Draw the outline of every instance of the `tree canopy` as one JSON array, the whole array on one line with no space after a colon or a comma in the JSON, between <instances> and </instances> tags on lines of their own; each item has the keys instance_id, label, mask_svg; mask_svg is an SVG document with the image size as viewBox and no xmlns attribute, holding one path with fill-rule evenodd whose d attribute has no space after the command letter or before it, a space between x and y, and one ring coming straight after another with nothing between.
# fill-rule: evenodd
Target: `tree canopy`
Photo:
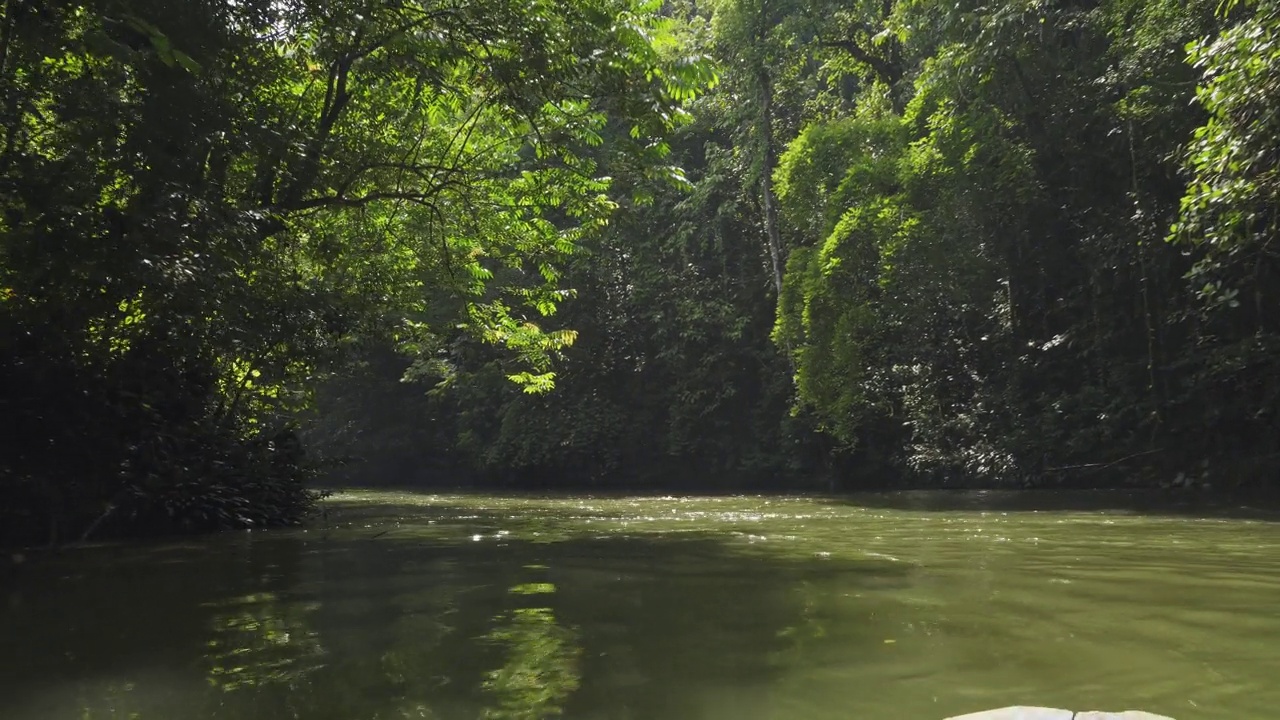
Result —
<instances>
[{"instance_id":1,"label":"tree canopy","mask_svg":"<svg viewBox=\"0 0 1280 720\"><path fill-rule=\"evenodd\" d=\"M273 473L295 474L297 449L287 436L289 415L304 406L315 381L369 342L389 342L429 359L439 337L458 328L506 348L514 359L509 376L536 391L550 385L549 357L575 337L550 318L568 290L559 283L562 265L616 208L600 163L618 154L654 176L675 175L662 164L662 137L685 120L682 106L715 78L706 62L665 46L669 30L652 5L605 2L198 2L9 3L0 58L4 144L0 157L4 241L0 278L8 415L18 422L5 450L5 487L34 516L65 519L79 533L103 519L159 513L194 524L254 523L294 517L307 503L296 491L275 499ZM629 129L604 152L595 150L609 125ZM206 492L222 497L185 513L192 495ZM246 497L247 487L260 481L267 497Z\"/></svg>"},{"instance_id":2,"label":"tree canopy","mask_svg":"<svg viewBox=\"0 0 1280 720\"><path fill-rule=\"evenodd\" d=\"M789 3L782 0L537 0L188 1L12 1L0 22L0 368L10 432L0 459L3 535L11 540L297 522L311 507L318 455L331 463L328 482L709 487L1054 486L1266 483L1279 458L1277 342L1280 7L1274 1L1158 0Z\"/></svg>"}]
</instances>

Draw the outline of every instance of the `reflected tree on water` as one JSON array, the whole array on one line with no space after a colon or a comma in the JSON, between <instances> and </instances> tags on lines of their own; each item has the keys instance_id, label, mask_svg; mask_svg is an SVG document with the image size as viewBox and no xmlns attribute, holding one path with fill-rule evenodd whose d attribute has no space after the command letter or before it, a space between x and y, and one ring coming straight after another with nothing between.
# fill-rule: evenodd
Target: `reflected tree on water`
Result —
<instances>
[{"instance_id":1,"label":"reflected tree on water","mask_svg":"<svg viewBox=\"0 0 1280 720\"><path fill-rule=\"evenodd\" d=\"M489 672L483 683L484 690L492 695L496 704L488 707L482 713L483 720L540 720L561 715L565 704L579 686L581 676L580 663L581 649L577 632L560 624L550 607L527 607L515 609L500 616L500 624L486 636L488 640L504 646L505 664ZM513 587L511 593L538 596L554 593L556 587L549 583L530 583Z\"/></svg>"},{"instance_id":2,"label":"reflected tree on water","mask_svg":"<svg viewBox=\"0 0 1280 720\"><path fill-rule=\"evenodd\" d=\"M311 627L311 617L319 606L315 603L285 603L273 593L258 593L244 596L223 603L211 621L213 636L208 642L208 680L211 685L225 691L277 683L292 686L323 666L324 651L317 631Z\"/></svg>"}]
</instances>

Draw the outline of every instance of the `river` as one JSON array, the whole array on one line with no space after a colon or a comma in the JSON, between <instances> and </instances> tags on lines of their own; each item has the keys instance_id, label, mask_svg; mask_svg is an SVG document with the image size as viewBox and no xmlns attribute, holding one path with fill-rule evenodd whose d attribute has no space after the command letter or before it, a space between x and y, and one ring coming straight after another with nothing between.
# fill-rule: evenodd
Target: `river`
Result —
<instances>
[{"instance_id":1,"label":"river","mask_svg":"<svg viewBox=\"0 0 1280 720\"><path fill-rule=\"evenodd\" d=\"M453 720L566 718L570 720L929 720L1003 705L1030 704L1085 709L1144 709L1181 719L1273 720L1280 715L1280 522L1190 511L1129 510L1062 503L1012 503L984 494L849 497L549 498L352 491L329 499L327 516L306 529L241 533L149 544L108 544L31 557L0 580L0 718L7 720Z\"/></svg>"}]
</instances>

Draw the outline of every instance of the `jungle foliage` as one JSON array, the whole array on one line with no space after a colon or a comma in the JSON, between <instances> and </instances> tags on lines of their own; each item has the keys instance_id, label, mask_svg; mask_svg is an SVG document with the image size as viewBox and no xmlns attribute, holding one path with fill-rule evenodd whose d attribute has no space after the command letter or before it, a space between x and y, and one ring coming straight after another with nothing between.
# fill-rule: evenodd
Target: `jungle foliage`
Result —
<instances>
[{"instance_id":1,"label":"jungle foliage","mask_svg":"<svg viewBox=\"0 0 1280 720\"><path fill-rule=\"evenodd\" d=\"M1280 369L1277 365L1277 107L1280 53L1276 3L1142 0L935 2L924 0L720 0L707 6L670 2L666 12L684 24L683 43L717 60L722 82L690 108L696 121L678 130L670 145L692 188L656 190L647 205L628 206L565 276L579 292L565 314L582 339L565 351L555 394L522 397L472 356L454 391L415 397L431 428L402 446L356 442L365 457L402 458L405 466L371 475L388 480L697 487L1074 486L1273 485L1280 458ZM446 465L419 464L423 449Z\"/></svg>"},{"instance_id":2,"label":"jungle foliage","mask_svg":"<svg viewBox=\"0 0 1280 720\"><path fill-rule=\"evenodd\" d=\"M1280 5L1274 0L730 0L642 3L635 0L392 0L197 2L9 0L0 27L0 364L6 416L17 430L3 438L4 537L293 523L309 509L316 454L327 458L329 481L638 488L1141 485L1200 482L1273 485L1280 468L1280 245Z\"/></svg>"},{"instance_id":3,"label":"jungle foliage","mask_svg":"<svg viewBox=\"0 0 1280 720\"><path fill-rule=\"evenodd\" d=\"M663 160L662 137L686 118L681 107L714 79L708 64L665 47L668 30L652 5L609 0L439 2L408 0L192 2L11 0L0 23L0 365L7 425L0 462L0 536L78 538L108 529L170 530L296 522L313 503L294 420L319 381L370 345L386 345L428 357L441 335L459 330L505 349L508 376L534 390L550 384L550 354L573 340L573 332L549 319L568 290L559 282L563 264L615 209L600 163L616 155L645 177L679 179ZM619 126L623 136L602 149L601 131Z\"/></svg>"}]
</instances>

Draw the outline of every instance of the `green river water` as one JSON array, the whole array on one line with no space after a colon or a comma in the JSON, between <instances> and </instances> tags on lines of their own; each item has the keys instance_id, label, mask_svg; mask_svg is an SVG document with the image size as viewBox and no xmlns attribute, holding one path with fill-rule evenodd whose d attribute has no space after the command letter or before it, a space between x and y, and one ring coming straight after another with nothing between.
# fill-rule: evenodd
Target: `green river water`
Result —
<instances>
[{"instance_id":1,"label":"green river water","mask_svg":"<svg viewBox=\"0 0 1280 720\"><path fill-rule=\"evenodd\" d=\"M1095 509L1025 510L1009 496L925 494L847 498L520 498L352 491L330 499L328 517L305 530L242 533L145 545L102 545L31 557L0 580L0 720L358 720L540 718L632 720L930 720L1002 705L1032 704L1084 709L1144 709L1182 719L1274 720L1280 716L1280 522L1188 514Z\"/></svg>"}]
</instances>

